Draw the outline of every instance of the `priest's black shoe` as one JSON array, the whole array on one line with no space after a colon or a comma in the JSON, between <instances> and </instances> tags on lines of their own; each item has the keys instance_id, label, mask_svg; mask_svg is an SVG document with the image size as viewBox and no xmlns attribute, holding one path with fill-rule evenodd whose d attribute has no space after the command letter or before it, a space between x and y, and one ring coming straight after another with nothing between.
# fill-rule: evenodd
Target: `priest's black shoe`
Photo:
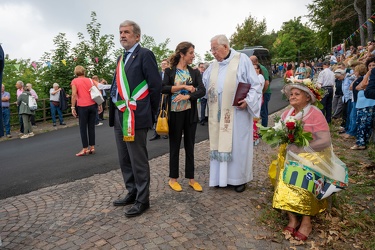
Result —
<instances>
[{"instance_id":1,"label":"priest's black shoe","mask_svg":"<svg viewBox=\"0 0 375 250\"><path fill-rule=\"evenodd\" d=\"M134 204L136 197L137 196L127 194L125 197L126 198L115 200L113 203L114 206L123 206L131 204Z\"/></svg>"},{"instance_id":2,"label":"priest's black shoe","mask_svg":"<svg viewBox=\"0 0 375 250\"><path fill-rule=\"evenodd\" d=\"M160 139L160 135L156 134L154 135L148 140L151 141L155 140Z\"/></svg>"},{"instance_id":3,"label":"priest's black shoe","mask_svg":"<svg viewBox=\"0 0 375 250\"><path fill-rule=\"evenodd\" d=\"M149 202L145 203L136 202L130 209L125 212L125 216L128 217L133 217L141 215L143 213L150 207Z\"/></svg>"},{"instance_id":4,"label":"priest's black shoe","mask_svg":"<svg viewBox=\"0 0 375 250\"><path fill-rule=\"evenodd\" d=\"M241 193L239 192L243 192L246 188L246 184L242 184L242 185L235 186L234 189L235 191Z\"/></svg>"}]
</instances>

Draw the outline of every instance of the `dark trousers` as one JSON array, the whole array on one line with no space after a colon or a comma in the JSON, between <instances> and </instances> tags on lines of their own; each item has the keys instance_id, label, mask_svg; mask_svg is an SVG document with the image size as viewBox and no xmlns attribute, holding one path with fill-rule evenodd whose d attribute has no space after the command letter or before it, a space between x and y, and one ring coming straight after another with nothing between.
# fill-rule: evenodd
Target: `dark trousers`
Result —
<instances>
[{"instance_id":1,"label":"dark trousers","mask_svg":"<svg viewBox=\"0 0 375 250\"><path fill-rule=\"evenodd\" d=\"M132 142L127 142L123 141L122 122L123 124L123 113L117 109L115 110L114 125L114 130L117 147L120 166L122 173L126 189L128 190L129 195L133 195L136 196L136 200L141 203L145 203L149 202L150 190L149 192L150 180L150 169L148 160L147 143L147 133L148 129L135 129L135 140Z\"/></svg>"},{"instance_id":2,"label":"dark trousers","mask_svg":"<svg viewBox=\"0 0 375 250\"><path fill-rule=\"evenodd\" d=\"M90 144L90 146L94 146L95 144L95 120L97 112L97 106L96 104L84 107L77 107L79 120L80 133L81 137L82 143L83 148L87 148Z\"/></svg>"},{"instance_id":3,"label":"dark trousers","mask_svg":"<svg viewBox=\"0 0 375 250\"><path fill-rule=\"evenodd\" d=\"M271 93L264 93L263 96L263 102L261 106L260 117L261 115L261 123L263 127L267 127L268 125L268 117L269 113L268 108L268 102L269 102L271 97Z\"/></svg>"},{"instance_id":4,"label":"dark trousers","mask_svg":"<svg viewBox=\"0 0 375 250\"><path fill-rule=\"evenodd\" d=\"M200 100L201 114L200 118L200 122L204 122L206 121L206 117L205 113L207 104L207 99L205 98L201 98Z\"/></svg>"},{"instance_id":5,"label":"dark trousers","mask_svg":"<svg viewBox=\"0 0 375 250\"><path fill-rule=\"evenodd\" d=\"M323 109L322 111L325 116L327 123L331 123L332 116L332 112L333 94L333 88L331 87L325 87L325 88L327 91L328 92L321 101L322 106L323 104Z\"/></svg>"},{"instance_id":6,"label":"dark trousers","mask_svg":"<svg viewBox=\"0 0 375 250\"><path fill-rule=\"evenodd\" d=\"M99 119L103 120L104 118L104 110L106 109L107 97L108 96L103 96L104 100L105 101L101 104L102 106L103 113L102 111L99 115Z\"/></svg>"},{"instance_id":7,"label":"dark trousers","mask_svg":"<svg viewBox=\"0 0 375 250\"><path fill-rule=\"evenodd\" d=\"M169 178L179 178L179 154L182 136L182 133L184 133L185 162L185 178L194 179L194 148L195 138L197 123L190 123L191 109L185 111L179 112L170 112L169 123L169 133L170 155L170 171Z\"/></svg>"},{"instance_id":8,"label":"dark trousers","mask_svg":"<svg viewBox=\"0 0 375 250\"><path fill-rule=\"evenodd\" d=\"M35 119L35 115L31 115L31 120L30 118L32 126L35 126L36 124Z\"/></svg>"},{"instance_id":9,"label":"dark trousers","mask_svg":"<svg viewBox=\"0 0 375 250\"><path fill-rule=\"evenodd\" d=\"M18 115L19 117L20 129L20 133L24 133L24 127L22 115L20 114L19 113L20 106L18 106L18 112L16 112L20 115Z\"/></svg>"}]
</instances>

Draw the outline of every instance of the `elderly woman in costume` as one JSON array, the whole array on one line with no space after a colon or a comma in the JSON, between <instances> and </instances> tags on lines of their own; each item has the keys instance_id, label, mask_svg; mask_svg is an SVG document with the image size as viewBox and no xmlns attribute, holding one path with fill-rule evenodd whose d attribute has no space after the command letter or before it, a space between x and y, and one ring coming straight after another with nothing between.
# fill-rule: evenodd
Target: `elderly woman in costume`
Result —
<instances>
[{"instance_id":1,"label":"elderly woman in costume","mask_svg":"<svg viewBox=\"0 0 375 250\"><path fill-rule=\"evenodd\" d=\"M204 73L203 80L207 90L209 111L210 165L210 169L209 186L213 186L226 187L228 184L234 186L236 192L244 192L246 183L253 179L252 163L253 155L253 117L260 117L260 111L262 96L262 87L251 61L245 54L239 53L230 48L228 38L224 35L217 35L211 39L211 51L216 60L214 61ZM234 94L240 82L250 86L245 98L241 100L233 106Z\"/></svg>"},{"instance_id":2,"label":"elderly woman in costume","mask_svg":"<svg viewBox=\"0 0 375 250\"><path fill-rule=\"evenodd\" d=\"M163 80L162 94L169 94L169 136L170 158L169 163L170 167L169 178L169 186L174 190L178 192L182 191L182 187L177 181L179 174L179 154L182 135L184 135L185 161L185 178L189 178L189 185L196 191L201 192L202 188L200 184L194 180L194 174L195 170L194 163L194 150L195 136L198 119L197 99L203 97L206 91L202 81L201 74L198 69L194 69L189 66L195 58L194 51L195 46L189 42L182 42L177 45L175 52L170 59L171 68L166 68Z\"/></svg>"},{"instance_id":3,"label":"elderly woman in costume","mask_svg":"<svg viewBox=\"0 0 375 250\"><path fill-rule=\"evenodd\" d=\"M326 198L332 194L341 190L347 186L348 180L347 170L345 164L338 159L333 152L331 142L329 127L323 114L314 104L323 98L324 91L312 83L310 79L306 79L302 81L298 80L289 84L285 85L283 91L289 100L291 107L282 114L281 119L287 126L289 121L301 121L303 128L303 132L311 133L312 140L304 146L297 146L296 143L284 144L280 146L278 160L272 163L269 170L276 165L276 171L273 177L270 173L271 180L275 186L275 190L273 200L273 207L287 212L289 220L288 224L284 229L284 233L290 234L297 240L301 240L306 241L312 230L311 217L323 212L327 206Z\"/></svg>"}]
</instances>

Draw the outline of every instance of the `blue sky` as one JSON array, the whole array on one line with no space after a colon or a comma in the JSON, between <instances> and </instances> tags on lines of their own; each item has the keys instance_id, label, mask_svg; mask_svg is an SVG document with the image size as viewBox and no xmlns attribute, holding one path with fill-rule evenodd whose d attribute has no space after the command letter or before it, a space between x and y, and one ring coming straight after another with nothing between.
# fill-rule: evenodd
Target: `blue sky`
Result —
<instances>
[{"instance_id":1,"label":"blue sky","mask_svg":"<svg viewBox=\"0 0 375 250\"><path fill-rule=\"evenodd\" d=\"M203 56L205 52L210 49L210 39L217 34L224 34L230 37L236 30L236 26L242 23L250 15L260 21L265 17L268 31L281 29L282 23L295 17L307 15L307 4L311 4L313 0L269 0L265 1L245 0L196 0L184 1L166 0L152 1L140 0L136 1L116 0L99 1L95 0L66 0L62 1L40 0L29 1L25 0L2 0L0 4L0 41L5 52L11 59L20 58L35 60L39 60L43 53L53 49L53 38L61 32L67 34L67 38L75 44L78 40L77 33L82 32L86 35L86 26L91 20L90 15L92 11L96 12L98 21L101 25L101 34L115 34L116 49L121 47L118 41L118 27L121 22L127 19L137 22L141 27L142 33L153 37L158 44L170 38L169 48L173 50L180 41L189 41L195 44L196 52ZM308 21L304 17L303 22Z\"/></svg>"}]
</instances>

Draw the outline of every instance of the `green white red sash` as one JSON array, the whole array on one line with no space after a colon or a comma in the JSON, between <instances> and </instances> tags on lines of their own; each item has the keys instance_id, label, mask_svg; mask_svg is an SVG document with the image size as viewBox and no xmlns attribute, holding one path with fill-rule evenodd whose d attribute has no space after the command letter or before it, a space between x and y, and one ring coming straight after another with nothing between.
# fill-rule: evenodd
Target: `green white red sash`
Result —
<instances>
[{"instance_id":1,"label":"green white red sash","mask_svg":"<svg viewBox=\"0 0 375 250\"><path fill-rule=\"evenodd\" d=\"M122 100L117 101L115 104L120 111L123 112L123 124L122 128L123 132L123 141L134 141L135 129L135 124L134 111L137 107L136 101L145 98L149 93L148 89L148 85L145 79L133 90L131 97L130 94L130 89L124 67L123 56L122 56L119 61L117 65L116 76L116 80L118 92Z\"/></svg>"}]
</instances>

